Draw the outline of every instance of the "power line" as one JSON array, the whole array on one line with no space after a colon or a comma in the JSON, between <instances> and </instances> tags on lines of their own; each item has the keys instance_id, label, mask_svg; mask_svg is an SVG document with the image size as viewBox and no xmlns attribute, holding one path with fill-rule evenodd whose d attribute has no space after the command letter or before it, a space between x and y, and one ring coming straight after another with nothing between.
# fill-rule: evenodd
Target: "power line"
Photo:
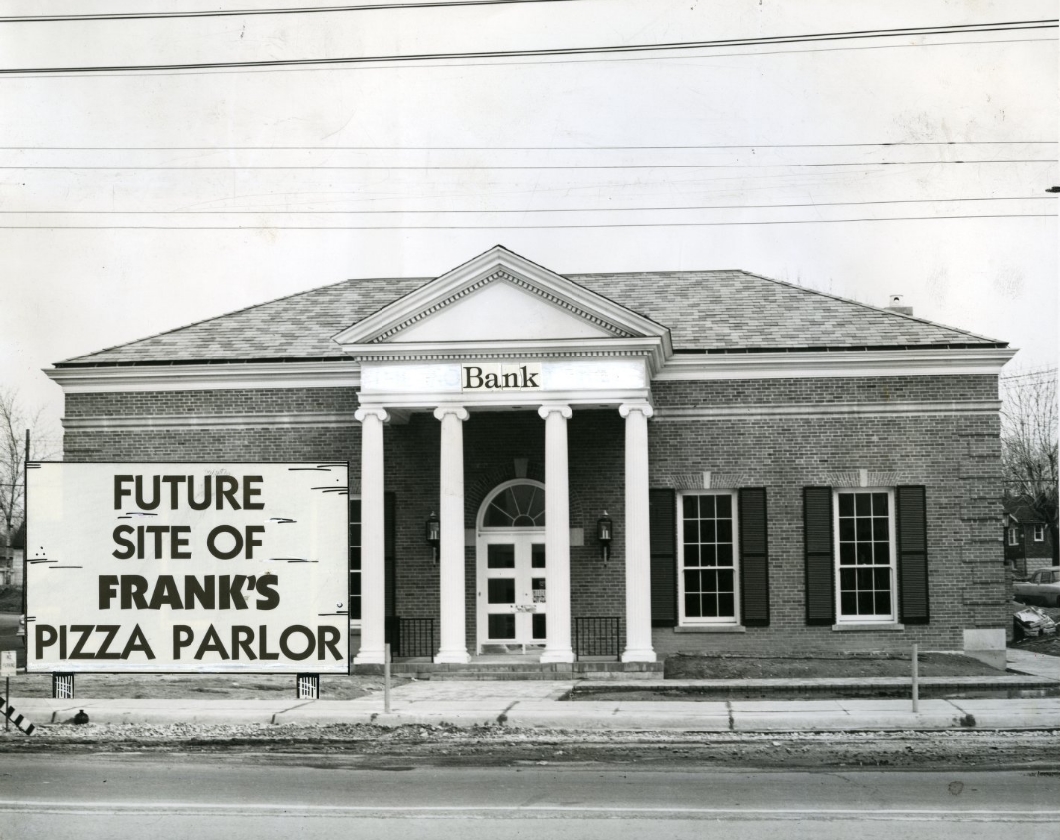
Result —
<instances>
[{"instance_id":1,"label":"power line","mask_svg":"<svg viewBox=\"0 0 1060 840\"><path fill-rule=\"evenodd\" d=\"M661 222L552 225L548 224L510 225L479 224L475 225L403 225L399 226L379 225L292 226L284 225L186 226L158 225L1 225L0 229L17 230L33 229L52 230L181 230L198 231L217 230L387 230L397 232L408 230L506 230L687 227L789 225L847 223L860 222L918 221L1017 218L1056 218L1056 214L976 214L970 215L875 217L840 219L710 222Z\"/></svg>"},{"instance_id":2,"label":"power line","mask_svg":"<svg viewBox=\"0 0 1060 840\"><path fill-rule=\"evenodd\" d=\"M1001 375L999 378L1003 381L1030 378L1053 378L1057 376L1057 368L1053 367L1035 371L1019 374Z\"/></svg>"},{"instance_id":3,"label":"power line","mask_svg":"<svg viewBox=\"0 0 1060 840\"><path fill-rule=\"evenodd\" d=\"M416 2L308 7L177 12L113 13L71 15L33 15L0 17L0 23L73 22L154 19L201 18L219 17L334 13L448 7L460 7L565 2L575 2L579 0L449 0L449 2Z\"/></svg>"},{"instance_id":4,"label":"power line","mask_svg":"<svg viewBox=\"0 0 1060 840\"><path fill-rule=\"evenodd\" d=\"M447 61L439 64L411 64L392 66L383 63L372 65L340 65L333 67L322 65L298 67L271 67L219 68L221 72L269 73L286 72L332 72L338 70L383 71L390 70L479 67L554 66L569 64L610 63L614 62L688 60L687 56L666 54L642 57L626 55L612 58L584 56L571 60L529 61L506 61L490 59L474 62ZM820 49L756 50L752 52L731 52L716 54L717 58L748 57L888 49L945 47L966 45L1046 43L1055 44L1056 38L1021 38L962 41L947 41L935 43L893 43ZM173 77L218 74L218 69L206 69L201 71L187 70L176 72L151 71L143 72L123 72L119 78L154 77ZM48 71L39 76L33 75L33 70L17 71L21 79L48 78L81 78L75 69L67 72L60 68Z\"/></svg>"},{"instance_id":5,"label":"power line","mask_svg":"<svg viewBox=\"0 0 1060 840\"><path fill-rule=\"evenodd\" d=\"M715 169L821 168L832 167L863 167L907 165L998 164L1056 163L1056 159L985 159L981 160L942 160L754 164L568 164L542 165L290 165L281 166L273 165L169 166L145 165L0 165L0 170L73 171L244 171L250 170L275 171L471 171L576 170Z\"/></svg>"},{"instance_id":6,"label":"power line","mask_svg":"<svg viewBox=\"0 0 1060 840\"><path fill-rule=\"evenodd\" d=\"M1047 196L914 199L758 204L741 204L661 206L575 208L483 209L398 209L376 210L288 210L276 208L267 208L259 210L24 210L0 210L0 215L262 215L266 214L285 215L367 215L476 214L582 213L680 211L692 210L810 208L842 206L997 201L1057 200L1060 196Z\"/></svg>"},{"instance_id":7,"label":"power line","mask_svg":"<svg viewBox=\"0 0 1060 840\"><path fill-rule=\"evenodd\" d=\"M296 67L327 64L340 65L438 60L609 54L704 49L735 46L817 42L882 38L1025 30L1057 28L1060 20L1053 19L993 23L848 31L791 36L771 36L751 38L589 47L569 47L377 56L300 59L285 59L227 62L208 62L132 65L111 65L72 67L8 68L0 69L2 75L29 73L99 73L133 71L215 69L224 68Z\"/></svg>"},{"instance_id":8,"label":"power line","mask_svg":"<svg viewBox=\"0 0 1060 840\"><path fill-rule=\"evenodd\" d=\"M1056 145L1058 140L1004 140L952 141L900 141L833 143L661 145L549 146L319 146L81 146L0 146L0 150L31 151L272 151L277 150L294 151L538 151L665 150L746 149L781 148L829 148L982 145Z\"/></svg>"}]
</instances>

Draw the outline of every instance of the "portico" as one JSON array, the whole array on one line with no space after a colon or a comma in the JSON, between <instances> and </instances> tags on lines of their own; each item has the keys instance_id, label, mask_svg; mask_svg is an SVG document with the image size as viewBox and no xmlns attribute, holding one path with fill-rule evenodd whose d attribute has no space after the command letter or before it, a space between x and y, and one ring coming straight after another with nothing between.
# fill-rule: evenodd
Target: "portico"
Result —
<instances>
[{"instance_id":1,"label":"portico","mask_svg":"<svg viewBox=\"0 0 1060 840\"><path fill-rule=\"evenodd\" d=\"M672 352L667 329L502 248L495 248L338 334L335 339L361 366L358 419L361 425L361 578L362 594L361 645L354 664L380 664L384 658L384 424L406 424L416 415L430 415L438 422L439 629L438 663L463 664L490 642L516 638L516 625L536 628L526 638L540 645L541 663L573 663L571 597L571 509L569 423L578 411L616 411L624 424L624 518L618 535L624 546L625 598L623 662L652 662L648 501L648 421L652 416L651 377ZM544 532L529 572L501 572L474 580L477 602L500 604L495 610L476 609L475 622L493 622L475 629L475 650L468 650L466 592L469 582L466 562L468 503L465 493L464 425L471 416L514 412L534 414L544 426ZM513 546L511 560L495 549L497 568L517 568L515 543L490 542ZM485 527L477 516L474 548Z\"/></svg>"}]
</instances>

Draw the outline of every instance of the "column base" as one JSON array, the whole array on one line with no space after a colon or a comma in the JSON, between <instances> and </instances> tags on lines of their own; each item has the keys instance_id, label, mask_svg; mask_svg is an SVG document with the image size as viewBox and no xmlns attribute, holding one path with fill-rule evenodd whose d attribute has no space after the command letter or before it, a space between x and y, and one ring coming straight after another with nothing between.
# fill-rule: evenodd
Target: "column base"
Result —
<instances>
[{"instance_id":1,"label":"column base","mask_svg":"<svg viewBox=\"0 0 1060 840\"><path fill-rule=\"evenodd\" d=\"M454 650L450 651L439 651L433 661L437 664L468 664L470 661L470 657L466 650Z\"/></svg>"},{"instance_id":2,"label":"column base","mask_svg":"<svg viewBox=\"0 0 1060 840\"><path fill-rule=\"evenodd\" d=\"M382 665L385 664L385 650L372 651L362 649L353 657L353 665L376 664Z\"/></svg>"},{"instance_id":3,"label":"column base","mask_svg":"<svg viewBox=\"0 0 1060 840\"><path fill-rule=\"evenodd\" d=\"M621 660L623 663L630 662L656 662L657 658L655 652L651 648L639 649L627 649L621 654Z\"/></svg>"},{"instance_id":4,"label":"column base","mask_svg":"<svg viewBox=\"0 0 1060 840\"><path fill-rule=\"evenodd\" d=\"M569 664L575 662L573 650L563 651L549 651L545 650L540 657L540 663L545 664L558 663Z\"/></svg>"}]
</instances>

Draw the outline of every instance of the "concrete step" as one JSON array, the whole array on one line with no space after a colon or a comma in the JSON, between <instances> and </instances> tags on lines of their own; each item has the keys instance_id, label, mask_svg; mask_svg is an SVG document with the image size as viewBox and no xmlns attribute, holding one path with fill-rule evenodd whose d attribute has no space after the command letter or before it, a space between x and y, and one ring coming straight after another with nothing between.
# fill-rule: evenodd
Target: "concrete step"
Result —
<instances>
[{"instance_id":1,"label":"concrete step","mask_svg":"<svg viewBox=\"0 0 1060 840\"><path fill-rule=\"evenodd\" d=\"M522 659L513 661L488 661L474 660L467 664L436 663L421 661L396 662L391 665L391 673L395 676L422 679L477 680L482 679L499 680L544 679L563 680L602 679L661 679L663 675L663 663L624 663L613 661L581 661L574 663L542 663L531 660ZM382 665L360 665L353 668L355 674L382 674Z\"/></svg>"},{"instance_id":2,"label":"concrete step","mask_svg":"<svg viewBox=\"0 0 1060 840\"><path fill-rule=\"evenodd\" d=\"M449 672L426 672L416 675L417 679L431 681L553 681L570 682L576 679L571 672L542 671L467 671Z\"/></svg>"}]
</instances>

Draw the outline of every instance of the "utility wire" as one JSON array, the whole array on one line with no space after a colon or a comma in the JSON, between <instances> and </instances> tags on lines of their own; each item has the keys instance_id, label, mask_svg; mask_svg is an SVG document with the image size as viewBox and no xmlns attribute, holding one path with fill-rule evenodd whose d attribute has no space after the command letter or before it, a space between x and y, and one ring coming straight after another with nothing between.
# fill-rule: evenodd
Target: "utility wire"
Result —
<instances>
[{"instance_id":1,"label":"utility wire","mask_svg":"<svg viewBox=\"0 0 1060 840\"><path fill-rule=\"evenodd\" d=\"M572 64L648 61L657 62L675 60L689 61L690 57L683 55L665 55L643 56L621 55L613 58L585 56L544 61L506 61L494 59L467 62L451 61L435 64L425 63L390 66L385 63L373 64L327 66L327 62L315 66L293 67L265 67L225 68L197 70L123 72L118 78L212 75L229 72L264 73L293 72L331 72L337 70L385 71L390 70L477 67L509 67L542 65L553 66ZM811 49L761 50L750 52L728 52L715 54L716 58L747 57L887 49L945 47L965 45L1048 43L1055 44L1056 38L1019 38L964 41L943 41L935 43L888 43L873 45ZM67 72L59 67L36 76L33 70L17 71L17 78L82 78L76 69Z\"/></svg>"},{"instance_id":2,"label":"utility wire","mask_svg":"<svg viewBox=\"0 0 1060 840\"><path fill-rule=\"evenodd\" d=\"M71 171L227 171L233 170L294 171L312 170L317 171L472 171L577 170L729 169L812 168L841 167L859 167L923 165L1056 163L1056 159L984 159L980 160L943 160L754 164L625 164L500 165L290 165L286 166L266 165L181 166L133 165L0 165L0 170Z\"/></svg>"},{"instance_id":3,"label":"utility wire","mask_svg":"<svg viewBox=\"0 0 1060 840\"><path fill-rule=\"evenodd\" d=\"M685 150L726 149L804 148L829 148L980 145L1056 145L1058 140L1004 140L996 141L982 140L978 141L902 141L835 143L749 144L655 145L563 146L321 146L86 146L0 146L0 150L37 151L262 151L285 150L314 151L589 151L612 150Z\"/></svg>"},{"instance_id":4,"label":"utility wire","mask_svg":"<svg viewBox=\"0 0 1060 840\"><path fill-rule=\"evenodd\" d=\"M952 34L1044 29L1055 29L1060 22L1057 18L993 23L848 31L789 36L777 36L647 44L478 51L379 56L215 62L27 68L0 68L1 75L28 73L104 73L130 71L186 70L228 68L295 67L327 64L342 65L437 60L608 54L705 49L722 47L834 41L879 38L905 38L916 35L926 36Z\"/></svg>"},{"instance_id":5,"label":"utility wire","mask_svg":"<svg viewBox=\"0 0 1060 840\"><path fill-rule=\"evenodd\" d=\"M0 23L22 23L164 19L303 14L358 12L432 8L527 4L563 2L575 2L579 0L449 0L449 2L414 2L305 7L176 12L156 12L110 13L70 15L32 15L0 17Z\"/></svg>"},{"instance_id":6,"label":"utility wire","mask_svg":"<svg viewBox=\"0 0 1060 840\"><path fill-rule=\"evenodd\" d=\"M742 204L619 207L577 208L485 209L396 209L374 210L288 210L277 208L266 208L259 210L18 210L0 210L1 215L266 215L365 215L478 214L580 213L675 211L731 209L815 208L819 207L838 206L997 201L1057 200L1060 196L1047 196L916 199L760 204Z\"/></svg>"},{"instance_id":7,"label":"utility wire","mask_svg":"<svg viewBox=\"0 0 1060 840\"><path fill-rule=\"evenodd\" d=\"M824 224L861 222L918 221L1009 218L1056 218L1056 214L977 214L967 215L884 217L875 217L835 219L784 220L770 221L619 223L555 225L551 224L509 225L406 225L296 226L267 224L257 225L208 226L136 225L0 225L0 229L19 230L32 229L55 230L190 230L194 231L217 230L385 230L397 232L408 230L510 230L555 229L634 228L741 226Z\"/></svg>"}]
</instances>

